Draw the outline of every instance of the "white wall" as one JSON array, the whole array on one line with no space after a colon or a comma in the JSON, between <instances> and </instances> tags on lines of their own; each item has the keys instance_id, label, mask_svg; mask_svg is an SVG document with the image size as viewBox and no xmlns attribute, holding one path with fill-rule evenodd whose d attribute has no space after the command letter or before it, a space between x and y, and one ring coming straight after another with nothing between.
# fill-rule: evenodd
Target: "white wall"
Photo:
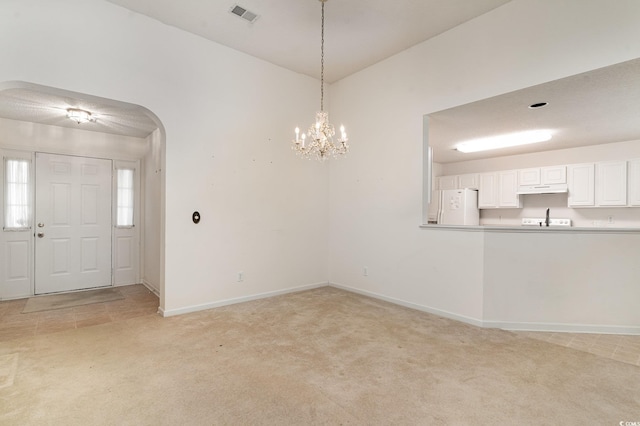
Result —
<instances>
[{"instance_id":1,"label":"white wall","mask_svg":"<svg viewBox=\"0 0 640 426\"><path fill-rule=\"evenodd\" d=\"M62 127L0 118L0 147L9 149L33 152L38 151L43 152L101 158L129 160L142 158L146 150L146 143L145 139L89 131L81 129Z\"/></svg>"},{"instance_id":2,"label":"white wall","mask_svg":"<svg viewBox=\"0 0 640 426\"><path fill-rule=\"evenodd\" d=\"M485 236L485 268L484 313L486 325L498 326L502 328L627 333L640 334L640 311L636 305L640 297L640 262L640 234L561 233L546 232L532 233L500 233L488 232Z\"/></svg>"},{"instance_id":3,"label":"white wall","mask_svg":"<svg viewBox=\"0 0 640 426\"><path fill-rule=\"evenodd\" d=\"M420 229L422 194L422 116L429 113L639 57L640 45L634 41L640 39L640 2L633 0L611 2L604 0L514 0L499 8L332 85L331 113L348 127L352 149L349 158L331 163L330 186L330 280L341 285L420 305L426 308L453 312L478 319L482 316L476 306L461 306L461 299L475 296L467 287L482 286L483 267L473 247L480 243L475 236L461 236L455 231L428 231ZM370 266L368 278L362 275L361 267ZM628 277L614 272L611 279ZM432 273L446 266L446 272Z\"/></svg>"},{"instance_id":4,"label":"white wall","mask_svg":"<svg viewBox=\"0 0 640 426\"><path fill-rule=\"evenodd\" d=\"M292 155L289 145L295 124L305 122L314 116L317 102L317 81L165 25L102 0L6 0L0 4L0 82L19 80L141 105L159 117L166 132L166 164L162 172L166 183L165 278L161 308L169 314L212 305L222 301L287 290L297 286L327 282L326 252L328 180L328 165L301 161ZM202 220L198 226L190 222L193 210L200 210ZM244 272L244 282L236 282L238 271Z\"/></svg>"},{"instance_id":5,"label":"white wall","mask_svg":"<svg viewBox=\"0 0 640 426\"><path fill-rule=\"evenodd\" d=\"M161 242L162 222L161 218L162 206L162 184L161 180L163 159L162 154L162 133L160 129L156 129L153 133L146 138L148 144L142 165L143 197L143 223L142 238L144 250L142 254L142 279L145 285L159 293L160 289L162 265L161 256Z\"/></svg>"},{"instance_id":6,"label":"white wall","mask_svg":"<svg viewBox=\"0 0 640 426\"><path fill-rule=\"evenodd\" d=\"M313 117L317 101L317 82L99 0L4 0L0 6L0 81L21 80L145 106L159 117L166 131L166 161L159 180L166 180L166 207L165 268L162 307L169 314L325 281L328 275L332 282L422 308L473 321L483 319L484 233L420 230L422 195L422 116L428 113L639 57L640 3L634 0L566 0L515 0L482 16L341 81L330 87L332 118L347 125L353 150L347 158L327 164L300 161L290 152L291 129ZM194 209L203 215L199 226L190 221ZM245 281L235 282L239 271L244 272ZM326 236L330 230L328 270ZM629 277L614 274L612 279Z\"/></svg>"}]
</instances>

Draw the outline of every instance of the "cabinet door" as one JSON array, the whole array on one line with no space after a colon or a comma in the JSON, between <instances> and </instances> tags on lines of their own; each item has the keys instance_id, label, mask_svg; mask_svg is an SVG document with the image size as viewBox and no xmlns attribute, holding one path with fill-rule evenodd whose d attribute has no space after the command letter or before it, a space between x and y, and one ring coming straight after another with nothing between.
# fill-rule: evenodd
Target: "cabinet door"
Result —
<instances>
[{"instance_id":1,"label":"cabinet door","mask_svg":"<svg viewBox=\"0 0 640 426\"><path fill-rule=\"evenodd\" d=\"M475 173L473 174L466 174L458 176L458 189L463 189L467 188L472 189L479 189L479 174Z\"/></svg>"},{"instance_id":2,"label":"cabinet door","mask_svg":"<svg viewBox=\"0 0 640 426\"><path fill-rule=\"evenodd\" d=\"M479 175L479 184L478 205L480 209L485 208L497 208L497 195L496 191L497 187L497 173L484 173Z\"/></svg>"},{"instance_id":3,"label":"cabinet door","mask_svg":"<svg viewBox=\"0 0 640 426\"><path fill-rule=\"evenodd\" d=\"M586 164L576 164L567 166L568 176L568 187L569 191L568 196L568 207L594 206L595 195L595 167L593 163L588 163Z\"/></svg>"},{"instance_id":4,"label":"cabinet door","mask_svg":"<svg viewBox=\"0 0 640 426\"><path fill-rule=\"evenodd\" d=\"M517 193L518 187L518 173L515 171L504 171L498 173L498 207L506 207L521 208L521 204L520 197Z\"/></svg>"},{"instance_id":5,"label":"cabinet door","mask_svg":"<svg viewBox=\"0 0 640 426\"><path fill-rule=\"evenodd\" d=\"M628 162L628 205L633 206L640 206L640 159L635 159Z\"/></svg>"},{"instance_id":6,"label":"cabinet door","mask_svg":"<svg viewBox=\"0 0 640 426\"><path fill-rule=\"evenodd\" d=\"M567 184L566 170L566 166L553 166L551 167L545 167L541 168L541 183L545 185L550 184Z\"/></svg>"},{"instance_id":7,"label":"cabinet door","mask_svg":"<svg viewBox=\"0 0 640 426\"><path fill-rule=\"evenodd\" d=\"M539 185L541 182L540 168L532 168L528 169L522 169L518 171L518 179L520 185Z\"/></svg>"},{"instance_id":8,"label":"cabinet door","mask_svg":"<svg viewBox=\"0 0 640 426\"><path fill-rule=\"evenodd\" d=\"M458 189L458 176L440 176L438 179L438 189L442 190L453 189Z\"/></svg>"},{"instance_id":9,"label":"cabinet door","mask_svg":"<svg viewBox=\"0 0 640 426\"><path fill-rule=\"evenodd\" d=\"M612 161L610 162L601 162L596 164L596 204L599 206L627 206L627 161Z\"/></svg>"}]
</instances>

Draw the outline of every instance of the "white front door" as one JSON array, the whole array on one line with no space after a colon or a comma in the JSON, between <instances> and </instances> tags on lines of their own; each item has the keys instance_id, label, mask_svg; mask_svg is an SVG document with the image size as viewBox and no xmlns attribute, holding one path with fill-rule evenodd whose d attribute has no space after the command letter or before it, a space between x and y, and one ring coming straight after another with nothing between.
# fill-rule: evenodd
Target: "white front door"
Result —
<instances>
[{"instance_id":1,"label":"white front door","mask_svg":"<svg viewBox=\"0 0 640 426\"><path fill-rule=\"evenodd\" d=\"M35 260L35 293L39 294L68 291L112 285L111 270L111 205L112 164L110 160L40 153L36 153Z\"/></svg>"}]
</instances>

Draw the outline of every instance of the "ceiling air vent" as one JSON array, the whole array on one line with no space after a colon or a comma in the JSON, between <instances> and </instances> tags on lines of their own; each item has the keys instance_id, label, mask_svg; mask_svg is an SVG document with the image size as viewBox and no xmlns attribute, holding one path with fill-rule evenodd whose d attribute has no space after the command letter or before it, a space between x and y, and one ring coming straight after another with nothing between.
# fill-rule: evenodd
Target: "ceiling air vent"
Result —
<instances>
[{"instance_id":1,"label":"ceiling air vent","mask_svg":"<svg viewBox=\"0 0 640 426\"><path fill-rule=\"evenodd\" d=\"M230 9L230 12L235 15L251 23L253 23L257 20L258 16L258 15L236 4Z\"/></svg>"}]
</instances>

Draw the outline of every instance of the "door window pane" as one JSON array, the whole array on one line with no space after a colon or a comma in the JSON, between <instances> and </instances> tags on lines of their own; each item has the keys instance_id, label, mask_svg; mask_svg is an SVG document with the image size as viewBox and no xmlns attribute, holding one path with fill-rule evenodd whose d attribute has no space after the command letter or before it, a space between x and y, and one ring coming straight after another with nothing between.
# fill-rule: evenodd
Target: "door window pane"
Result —
<instances>
[{"instance_id":1,"label":"door window pane","mask_svg":"<svg viewBox=\"0 0 640 426\"><path fill-rule=\"evenodd\" d=\"M123 227L131 227L135 224L133 222L134 214L134 169L117 169L117 203L116 226Z\"/></svg>"},{"instance_id":2,"label":"door window pane","mask_svg":"<svg viewBox=\"0 0 640 426\"><path fill-rule=\"evenodd\" d=\"M30 212L31 208L30 204L29 189L30 162L28 160L10 159L5 159L5 170L4 229L14 230L27 229L30 227Z\"/></svg>"}]
</instances>

